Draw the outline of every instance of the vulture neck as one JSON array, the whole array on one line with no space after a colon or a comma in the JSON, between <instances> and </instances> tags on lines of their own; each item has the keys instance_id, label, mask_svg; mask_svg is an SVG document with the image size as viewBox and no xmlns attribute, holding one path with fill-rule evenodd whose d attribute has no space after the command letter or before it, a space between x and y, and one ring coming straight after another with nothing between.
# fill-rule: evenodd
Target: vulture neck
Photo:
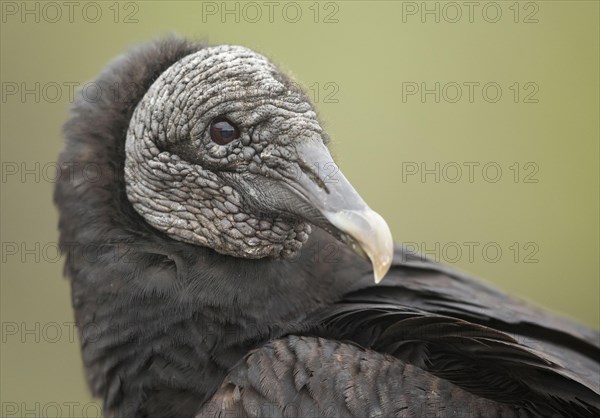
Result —
<instances>
[{"instance_id":1,"label":"vulture neck","mask_svg":"<svg viewBox=\"0 0 600 418\"><path fill-rule=\"evenodd\" d=\"M307 331L314 325L309 318L311 313L340 299L343 293L364 286L372 280L369 265L330 241L324 233L315 232L296 261L270 260L244 260L218 254L211 250L166 240L157 247L155 242L121 246L132 262L96 263L85 267L86 272L72 278L72 296L89 383L95 395L103 398L107 410L117 412L117 416L152 416L159 410L158 416L193 416L218 387L230 369L250 350L287 334ZM82 265L86 261L80 258L75 264ZM112 257L107 252L99 258Z\"/></svg>"}]
</instances>

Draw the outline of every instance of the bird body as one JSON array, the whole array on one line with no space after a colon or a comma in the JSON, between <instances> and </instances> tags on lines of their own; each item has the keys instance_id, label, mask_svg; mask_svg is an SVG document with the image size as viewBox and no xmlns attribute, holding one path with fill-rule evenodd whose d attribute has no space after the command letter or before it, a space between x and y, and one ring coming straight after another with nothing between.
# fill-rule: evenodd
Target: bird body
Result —
<instances>
[{"instance_id":1,"label":"bird body","mask_svg":"<svg viewBox=\"0 0 600 418\"><path fill-rule=\"evenodd\" d=\"M114 61L95 81L104 93L116 85L132 86L125 97L105 95L100 103L79 98L65 127L66 145L59 162L73 169L56 184L55 199L60 211L61 247L67 255L65 270L71 281L72 301L80 336L82 356L92 393L104 401L105 413L120 417L305 416L347 417L474 416L600 416L600 346L598 333L522 302L469 277L397 247L389 258L385 223L364 204L341 176L336 184L325 183L308 167L314 154L323 159L327 139L310 107L267 60L252 51L235 47L211 48L171 37L136 49ZM92 163L103 174L90 182L85 171ZM373 284L373 268L380 278L389 268L384 283ZM373 267L355 252L369 256Z\"/></svg>"}]
</instances>

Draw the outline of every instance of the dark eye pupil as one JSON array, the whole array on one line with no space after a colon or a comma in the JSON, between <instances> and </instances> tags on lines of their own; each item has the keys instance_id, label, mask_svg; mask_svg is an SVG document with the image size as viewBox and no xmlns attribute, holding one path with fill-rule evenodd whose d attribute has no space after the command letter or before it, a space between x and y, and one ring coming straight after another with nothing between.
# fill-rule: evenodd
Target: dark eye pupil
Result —
<instances>
[{"instance_id":1,"label":"dark eye pupil","mask_svg":"<svg viewBox=\"0 0 600 418\"><path fill-rule=\"evenodd\" d=\"M212 122L210 129L211 138L216 144L224 145L230 142L239 137L239 131L237 127L228 121L224 119L220 119Z\"/></svg>"}]
</instances>

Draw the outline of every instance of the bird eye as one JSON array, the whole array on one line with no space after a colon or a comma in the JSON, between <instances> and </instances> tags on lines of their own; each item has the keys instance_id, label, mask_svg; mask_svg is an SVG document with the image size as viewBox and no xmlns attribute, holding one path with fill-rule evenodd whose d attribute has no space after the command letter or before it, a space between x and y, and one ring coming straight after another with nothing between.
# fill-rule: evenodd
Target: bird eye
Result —
<instances>
[{"instance_id":1,"label":"bird eye","mask_svg":"<svg viewBox=\"0 0 600 418\"><path fill-rule=\"evenodd\" d=\"M220 145L225 145L238 138L240 134L239 129L233 124L226 119L222 118L218 118L211 122L210 131L210 135L212 140L216 143Z\"/></svg>"}]
</instances>

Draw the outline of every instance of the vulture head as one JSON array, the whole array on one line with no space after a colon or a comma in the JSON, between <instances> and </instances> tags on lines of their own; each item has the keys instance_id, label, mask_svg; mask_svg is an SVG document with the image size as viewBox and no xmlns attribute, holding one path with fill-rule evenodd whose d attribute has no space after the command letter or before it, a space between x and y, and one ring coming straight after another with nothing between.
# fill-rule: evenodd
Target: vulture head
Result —
<instances>
[{"instance_id":1,"label":"vulture head","mask_svg":"<svg viewBox=\"0 0 600 418\"><path fill-rule=\"evenodd\" d=\"M210 248L224 255L248 259L289 258L296 255L308 238L313 225L321 228L372 262L376 282L380 281L389 269L393 254L393 244L390 230L382 217L368 207L334 163L327 146L327 137L307 96L262 55L240 46L215 46L201 49L178 60L160 74L147 90L135 108L126 133L124 175L127 197L135 210L150 225L175 240Z\"/></svg>"}]
</instances>

